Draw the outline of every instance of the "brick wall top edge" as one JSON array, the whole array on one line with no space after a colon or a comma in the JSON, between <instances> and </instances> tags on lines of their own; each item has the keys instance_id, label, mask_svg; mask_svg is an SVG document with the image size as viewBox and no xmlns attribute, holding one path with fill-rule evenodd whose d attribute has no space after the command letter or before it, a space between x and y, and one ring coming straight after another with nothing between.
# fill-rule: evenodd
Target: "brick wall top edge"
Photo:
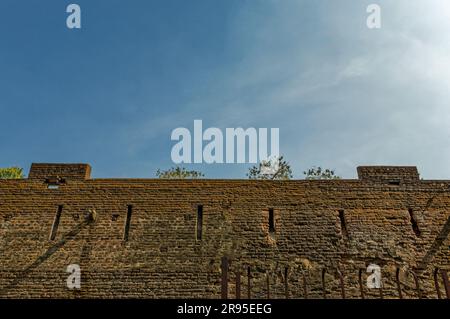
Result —
<instances>
[{"instance_id":1,"label":"brick wall top edge","mask_svg":"<svg viewBox=\"0 0 450 319\"><path fill-rule=\"evenodd\" d=\"M302 179L280 180L260 180L238 179L169 179L147 178L96 178L92 179L80 180L82 179L72 180L81 183L158 183L165 184L182 183L198 184L209 183L237 183L260 184L331 184L329 185L355 184L368 185L381 183L384 181L376 180L342 179L334 180L308 180ZM424 185L433 184L450 184L450 179L433 179L431 180L419 180L415 182L405 181L406 184L419 185L426 184ZM24 179L0 179L0 183L10 183L14 184L19 183L31 183L40 182L44 182L44 179L40 178L26 178Z\"/></svg>"},{"instance_id":2,"label":"brick wall top edge","mask_svg":"<svg viewBox=\"0 0 450 319\"><path fill-rule=\"evenodd\" d=\"M29 177L30 179L52 177L56 176L83 179L90 179L91 167L89 164L83 163L32 163L30 170ZM419 174L416 166L383 166L357 166L358 179L362 180L373 179L399 178L403 180L419 180Z\"/></svg>"}]
</instances>

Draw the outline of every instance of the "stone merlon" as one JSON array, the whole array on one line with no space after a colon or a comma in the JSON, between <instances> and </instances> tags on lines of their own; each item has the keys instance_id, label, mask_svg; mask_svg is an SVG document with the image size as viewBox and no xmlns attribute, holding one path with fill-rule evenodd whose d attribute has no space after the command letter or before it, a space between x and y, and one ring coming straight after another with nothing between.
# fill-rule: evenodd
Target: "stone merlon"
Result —
<instances>
[{"instance_id":1,"label":"stone merlon","mask_svg":"<svg viewBox=\"0 0 450 319\"><path fill-rule=\"evenodd\" d=\"M270 291L271 298L340 298L345 293L346 298L380 298L380 293L386 298L445 298L450 291L448 276L450 269L450 180L421 180L415 167L373 166L357 167L359 179L278 181L239 179L203 179L187 180L91 178L89 164L32 164L28 179L0 180L0 298L220 298L223 294L221 280L228 280L228 298L236 297L236 277L241 274L241 298L266 298ZM368 265L378 265L382 275L383 290L369 289L366 285ZM68 266L81 270L81 288L68 288Z\"/></svg>"}]
</instances>

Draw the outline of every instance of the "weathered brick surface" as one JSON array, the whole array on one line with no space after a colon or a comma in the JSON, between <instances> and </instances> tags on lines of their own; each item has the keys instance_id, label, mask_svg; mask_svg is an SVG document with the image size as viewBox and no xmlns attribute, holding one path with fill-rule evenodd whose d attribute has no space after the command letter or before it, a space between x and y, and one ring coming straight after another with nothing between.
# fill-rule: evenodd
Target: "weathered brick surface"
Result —
<instances>
[{"instance_id":1,"label":"weathered brick surface","mask_svg":"<svg viewBox=\"0 0 450 319\"><path fill-rule=\"evenodd\" d=\"M81 180L90 179L91 168L89 164L59 164L37 163L32 163L28 179L44 179L57 177L64 178L74 179Z\"/></svg>"},{"instance_id":2,"label":"weathered brick surface","mask_svg":"<svg viewBox=\"0 0 450 319\"><path fill-rule=\"evenodd\" d=\"M98 298L220 298L220 258L227 255L231 260L229 284L230 297L234 296L234 271L241 268L242 296L247 297L247 269L251 270L251 293L253 298L266 298L268 276L271 298L285 298L285 268L288 272L288 294L290 298L304 298L303 279L307 281L308 298L323 298L322 270L324 274L326 298L341 298L338 268L344 274L346 298L360 298L358 275L360 269L364 269L361 276L364 282L367 277L365 270L368 264L375 263L382 267L384 298L399 298L395 276L398 267L403 298L416 298L418 294L412 273L417 273L421 297L437 298L433 274L435 268L450 270L450 181L434 181L411 178L411 168L388 169L388 179L370 178L370 168L359 170L361 179L316 181L193 180L121 179L89 179L89 166L32 165L29 180L0 180L0 297L5 298ZM66 286L68 264L80 264L82 273L81 290L69 290ZM203 227L202 240L196 240L197 205L203 205ZM67 180L56 189L48 189L45 181L48 176L62 176ZM50 241L51 230L59 205L64 205L55 239ZM128 205L133 205L128 241L123 241ZM379 298L379 290L369 290L363 282L366 298ZM269 232L269 211L274 210L275 232ZM94 209L96 214L95 221L79 226ZM345 219L345 233L339 213L341 209ZM441 294L445 296L442 280L438 275ZM390 179L400 179L400 185L389 184ZM414 232L412 218L416 223L420 233ZM382 176L384 172L378 168L375 175Z\"/></svg>"}]
</instances>

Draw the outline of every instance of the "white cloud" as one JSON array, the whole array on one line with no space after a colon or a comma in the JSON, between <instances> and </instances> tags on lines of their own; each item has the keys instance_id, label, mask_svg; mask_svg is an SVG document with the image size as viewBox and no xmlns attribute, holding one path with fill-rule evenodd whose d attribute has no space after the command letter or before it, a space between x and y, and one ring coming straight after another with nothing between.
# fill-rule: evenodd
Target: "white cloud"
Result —
<instances>
[{"instance_id":1,"label":"white cloud","mask_svg":"<svg viewBox=\"0 0 450 319\"><path fill-rule=\"evenodd\" d=\"M426 178L449 178L450 142L450 95L448 90L450 82L450 6L447 1L410 1L382 2L383 26L382 30L368 30L362 22L357 29L358 22L365 20L364 6L355 6L355 2L348 1L321 12L305 6L303 1L274 3L265 14L261 13L249 24L255 27L242 36L241 44L251 37L257 41L250 43L244 65L238 65L232 76L237 93L234 102L221 110L223 116L244 109L244 118L251 118L252 110L258 110L257 120L281 125L282 144L297 172L310 165L325 165L335 168L346 176L355 176L355 166L362 164L418 165ZM253 99L241 98L239 92L253 91ZM314 30L309 38L303 30ZM238 25L246 25L247 19Z\"/></svg>"},{"instance_id":2,"label":"white cloud","mask_svg":"<svg viewBox=\"0 0 450 319\"><path fill-rule=\"evenodd\" d=\"M280 127L281 149L293 165L298 177L308 166L321 165L333 168L346 177L355 177L357 164L417 165L425 178L450 178L450 91L450 2L446 0L378 1L382 9L382 29L369 31L366 26L366 7L370 2L341 1L331 3L327 1L284 1L247 2L231 22L228 49L233 50L238 62L226 66L217 74L209 89L171 118L184 119L190 123L200 114L208 126L229 127L247 126L266 127ZM164 124L169 132L179 123L165 119L152 121Z\"/></svg>"}]
</instances>

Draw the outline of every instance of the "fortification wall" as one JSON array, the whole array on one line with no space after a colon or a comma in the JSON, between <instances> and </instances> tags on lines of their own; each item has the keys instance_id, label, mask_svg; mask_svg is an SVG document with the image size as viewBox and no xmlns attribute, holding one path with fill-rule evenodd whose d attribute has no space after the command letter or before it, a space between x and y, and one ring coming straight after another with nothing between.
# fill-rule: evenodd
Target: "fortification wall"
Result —
<instances>
[{"instance_id":1,"label":"fortification wall","mask_svg":"<svg viewBox=\"0 0 450 319\"><path fill-rule=\"evenodd\" d=\"M192 180L122 179L90 179L90 166L79 166L42 164L33 166L28 180L0 180L0 298L221 298L221 258L225 256L231 260L229 275L229 297L235 297L235 273L240 270L242 297L247 297L247 275L250 270L251 298L264 298L268 295L275 298L294 298L307 297L312 298L341 297L343 287L347 298L361 298L360 275L365 297L379 298L381 291L366 289L365 282L367 265L374 263L382 268L383 287L382 293L385 298L398 298L397 272L403 298L438 297L434 279L436 269L450 270L450 181L420 181L416 168L359 168L360 179L315 181ZM66 285L66 267L71 264L80 264L82 276L81 289L69 290ZM438 276L441 295L446 296L442 282ZM419 286L418 290L413 275L417 275Z\"/></svg>"}]
</instances>

